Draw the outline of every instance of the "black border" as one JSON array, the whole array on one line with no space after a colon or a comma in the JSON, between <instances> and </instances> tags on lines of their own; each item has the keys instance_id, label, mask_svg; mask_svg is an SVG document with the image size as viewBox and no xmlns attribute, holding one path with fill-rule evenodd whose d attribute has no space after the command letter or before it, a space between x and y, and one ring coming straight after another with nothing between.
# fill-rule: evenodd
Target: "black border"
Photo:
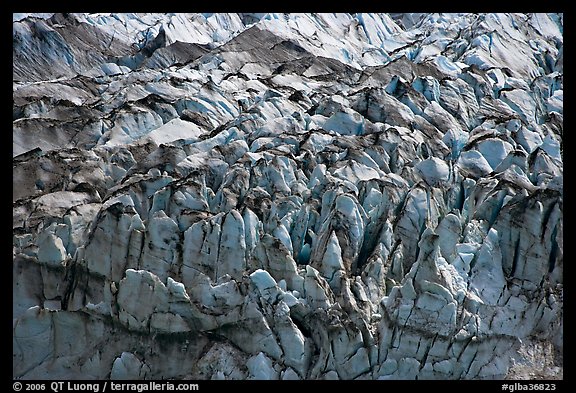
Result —
<instances>
[{"instance_id":1,"label":"black border","mask_svg":"<svg viewBox=\"0 0 576 393\"><path fill-rule=\"evenodd\" d=\"M355 1L343 2L342 0L318 1L289 0L284 2L218 2L174 1L169 3L161 2L124 2L80 3L66 0L49 2L31 1L3 4L5 10L1 14L6 19L2 25L6 30L5 38L1 41L3 45L9 45L8 32L13 12L70 12L70 10L84 12L289 12L484 12L560 12L564 14L564 43L568 42L568 50L565 54L564 67L570 70L572 54L569 49L572 41L568 38L573 25L572 13L567 12L567 2L526 1L521 4L509 1L489 2L446 2L442 3L429 1L425 3L381 0L359 2ZM170 381L175 384L190 383L197 383L200 391L231 388L268 390L279 385L289 388L353 389L357 387L361 389L405 389L422 388L447 391L459 391L479 388L487 392L504 391L501 384L512 384L517 383L525 387L521 391L529 391L529 385L547 384L555 387L546 391L565 391L567 381L573 378L569 371L564 374L564 380L539 381L503 380L486 381L480 380L412 380L408 381L396 380L360 380L318 381L314 380L292 381ZM564 369L569 370L570 358L570 344L573 337L569 334L564 334L564 364ZM564 264L564 277L572 277L572 268L569 243L564 249L564 260L569 260L568 265ZM573 124L570 102L572 100L569 93L564 117L566 124ZM567 290L564 286L564 302L569 306L564 308L570 310L572 292L569 285ZM564 216L573 217L571 201L564 198ZM26 381L22 380L23 385L32 383L45 385L45 391L49 391L51 380ZM5 386L14 392L12 370L4 366L10 384ZM6 321L6 338L13 335L11 321ZM11 143L6 143L5 148L10 150L4 153L5 159L11 161ZM570 153L563 156L563 164L570 167L572 161ZM80 380L75 382L98 383L102 393L102 381ZM12 265L5 259L7 274L12 275ZM4 108L5 118L9 118L10 108L7 104ZM12 298L11 286L6 285L7 297ZM571 225L564 225L564 231L570 233ZM6 59L7 68L6 73L11 73L11 67ZM568 140L572 139L570 126L568 126ZM569 84L572 80L570 75L563 82ZM564 150L569 145L563 137ZM141 383L144 381L123 381L127 383ZM2 353L8 358L10 352L6 350ZM5 86L5 92L10 91L11 87ZM563 90L573 92L569 87ZM563 239L571 239L570 234ZM571 169L564 173L572 174ZM570 188L572 183L565 182ZM569 327L564 333L571 332ZM537 388L531 391L543 391ZM7 216L6 223L11 222Z\"/></svg>"}]
</instances>

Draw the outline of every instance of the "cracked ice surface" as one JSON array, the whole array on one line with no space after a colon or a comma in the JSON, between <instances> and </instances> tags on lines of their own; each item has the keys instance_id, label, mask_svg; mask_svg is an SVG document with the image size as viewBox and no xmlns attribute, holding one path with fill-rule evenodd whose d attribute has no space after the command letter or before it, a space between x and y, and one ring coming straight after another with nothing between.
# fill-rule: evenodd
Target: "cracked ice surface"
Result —
<instances>
[{"instance_id":1,"label":"cracked ice surface","mask_svg":"<svg viewBox=\"0 0 576 393\"><path fill-rule=\"evenodd\" d=\"M106 14L13 14L13 374L14 378L81 379L484 379L530 377L562 378L563 333L563 14Z\"/></svg>"}]
</instances>

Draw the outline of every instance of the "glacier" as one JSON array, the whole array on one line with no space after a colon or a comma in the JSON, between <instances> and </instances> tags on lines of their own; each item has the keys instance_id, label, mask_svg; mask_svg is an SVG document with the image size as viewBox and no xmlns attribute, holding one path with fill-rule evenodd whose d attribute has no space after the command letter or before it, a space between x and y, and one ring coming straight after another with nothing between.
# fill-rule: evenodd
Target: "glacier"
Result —
<instances>
[{"instance_id":1,"label":"glacier","mask_svg":"<svg viewBox=\"0 0 576 393\"><path fill-rule=\"evenodd\" d=\"M18 379L281 379L563 379L563 14L479 13L344 14L220 13L190 14L84 13L13 14L13 378Z\"/></svg>"}]
</instances>

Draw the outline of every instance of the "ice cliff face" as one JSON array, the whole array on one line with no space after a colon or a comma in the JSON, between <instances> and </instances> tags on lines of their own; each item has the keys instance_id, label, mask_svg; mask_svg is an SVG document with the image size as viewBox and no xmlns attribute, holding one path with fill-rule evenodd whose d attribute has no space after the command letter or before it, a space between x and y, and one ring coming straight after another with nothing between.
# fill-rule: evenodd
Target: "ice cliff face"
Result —
<instances>
[{"instance_id":1,"label":"ice cliff face","mask_svg":"<svg viewBox=\"0 0 576 393\"><path fill-rule=\"evenodd\" d=\"M14 378L247 379L468 379L562 377L563 259L563 16L553 14L13 14L13 374Z\"/></svg>"}]
</instances>

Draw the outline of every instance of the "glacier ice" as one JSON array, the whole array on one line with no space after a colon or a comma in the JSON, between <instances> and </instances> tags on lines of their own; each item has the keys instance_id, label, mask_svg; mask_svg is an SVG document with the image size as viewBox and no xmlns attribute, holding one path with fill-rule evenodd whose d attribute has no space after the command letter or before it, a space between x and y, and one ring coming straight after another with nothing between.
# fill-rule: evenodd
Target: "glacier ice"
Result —
<instances>
[{"instance_id":1,"label":"glacier ice","mask_svg":"<svg viewBox=\"0 0 576 393\"><path fill-rule=\"evenodd\" d=\"M279 13L131 14L88 13L38 14L16 13L13 22L13 377L25 379L442 379L563 378L563 14L539 13L283 14Z\"/></svg>"}]
</instances>

